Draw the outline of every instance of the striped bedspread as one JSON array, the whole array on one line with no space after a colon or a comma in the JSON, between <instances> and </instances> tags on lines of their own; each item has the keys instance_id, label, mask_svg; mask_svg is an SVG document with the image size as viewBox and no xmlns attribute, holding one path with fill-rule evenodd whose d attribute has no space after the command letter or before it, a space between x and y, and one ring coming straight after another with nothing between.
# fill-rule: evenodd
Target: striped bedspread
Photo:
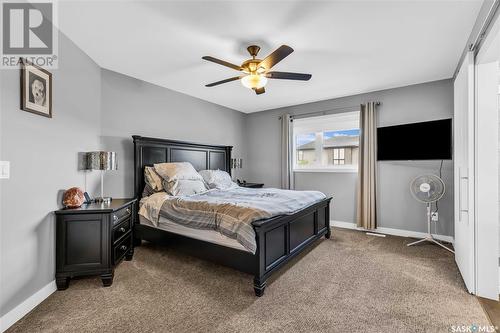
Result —
<instances>
[{"instance_id":1,"label":"striped bedspread","mask_svg":"<svg viewBox=\"0 0 500 333\"><path fill-rule=\"evenodd\" d=\"M256 248L255 233L251 223L261 219L265 219L280 215L290 215L325 198L323 193L315 191L298 191L269 188L258 189L238 187L227 190L210 190L201 194L181 197L168 197L162 204L159 215L178 223L192 228L216 230L228 237L235 239L248 250L255 254Z\"/></svg>"}]
</instances>

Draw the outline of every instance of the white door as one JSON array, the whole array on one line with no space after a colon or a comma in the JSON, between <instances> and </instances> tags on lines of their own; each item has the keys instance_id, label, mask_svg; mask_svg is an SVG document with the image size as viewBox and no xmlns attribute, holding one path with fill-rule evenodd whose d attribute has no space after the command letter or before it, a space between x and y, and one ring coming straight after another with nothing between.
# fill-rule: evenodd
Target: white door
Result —
<instances>
[{"instance_id":1,"label":"white door","mask_svg":"<svg viewBox=\"0 0 500 333\"><path fill-rule=\"evenodd\" d=\"M498 180L498 125L498 111L499 69L498 60L487 63L477 63L476 68L476 135L475 139L476 143L475 156L476 160L475 175L476 185L475 210L476 232L476 295L498 301L499 289L499 252L498 207L499 203L498 198L499 185Z\"/></svg>"},{"instance_id":2,"label":"white door","mask_svg":"<svg viewBox=\"0 0 500 333\"><path fill-rule=\"evenodd\" d=\"M454 179L454 236L455 259L469 293L475 293L475 238L474 215L474 59L473 52L468 52L454 82L454 102L453 139Z\"/></svg>"},{"instance_id":3,"label":"white door","mask_svg":"<svg viewBox=\"0 0 500 333\"><path fill-rule=\"evenodd\" d=\"M487 35L476 56L475 81L476 102L475 117L475 158L476 162L475 171L475 230L476 246L475 250L476 276L476 295L483 297L498 300L499 292L499 170L498 162L499 146L498 132L499 128L498 114L499 110L498 96L499 88L500 30L500 19L497 18L490 27Z\"/></svg>"}]
</instances>

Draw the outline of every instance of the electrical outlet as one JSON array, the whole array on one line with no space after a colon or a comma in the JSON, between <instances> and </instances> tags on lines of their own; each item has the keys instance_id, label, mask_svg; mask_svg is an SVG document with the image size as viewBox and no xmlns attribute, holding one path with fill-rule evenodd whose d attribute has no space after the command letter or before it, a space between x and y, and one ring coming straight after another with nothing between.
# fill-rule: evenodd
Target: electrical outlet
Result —
<instances>
[{"instance_id":1,"label":"electrical outlet","mask_svg":"<svg viewBox=\"0 0 500 333\"><path fill-rule=\"evenodd\" d=\"M8 161L0 161L0 179L9 179L10 177L10 162Z\"/></svg>"},{"instance_id":2,"label":"electrical outlet","mask_svg":"<svg viewBox=\"0 0 500 333\"><path fill-rule=\"evenodd\" d=\"M432 212L431 215L431 220L434 222L438 222L439 218L438 212Z\"/></svg>"}]
</instances>

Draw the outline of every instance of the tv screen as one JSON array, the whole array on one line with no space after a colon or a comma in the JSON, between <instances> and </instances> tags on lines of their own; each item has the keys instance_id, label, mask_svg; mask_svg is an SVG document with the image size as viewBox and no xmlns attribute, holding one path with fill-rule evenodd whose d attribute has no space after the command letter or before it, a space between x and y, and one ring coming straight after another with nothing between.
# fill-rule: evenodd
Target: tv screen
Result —
<instances>
[{"instance_id":1,"label":"tv screen","mask_svg":"<svg viewBox=\"0 0 500 333\"><path fill-rule=\"evenodd\" d=\"M443 120L433 121L400 125L396 126L383 127L377 128L377 160L431 160L452 159L452 119L445 119Z\"/></svg>"}]
</instances>

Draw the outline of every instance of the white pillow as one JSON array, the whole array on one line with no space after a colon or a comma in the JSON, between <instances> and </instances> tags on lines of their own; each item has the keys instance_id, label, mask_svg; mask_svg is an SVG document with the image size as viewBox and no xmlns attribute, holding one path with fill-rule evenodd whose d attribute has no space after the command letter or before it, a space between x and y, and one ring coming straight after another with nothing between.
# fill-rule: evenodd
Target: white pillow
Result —
<instances>
[{"instance_id":1,"label":"white pillow","mask_svg":"<svg viewBox=\"0 0 500 333\"><path fill-rule=\"evenodd\" d=\"M178 180L199 180L203 181L203 177L199 174L189 162L176 162L172 163L164 163L154 164L154 168L157 173L167 182Z\"/></svg>"},{"instance_id":2,"label":"white pillow","mask_svg":"<svg viewBox=\"0 0 500 333\"><path fill-rule=\"evenodd\" d=\"M168 181L170 182L164 181L164 187L167 193L173 196L182 196L191 195L195 194L202 193L208 190L203 180L178 179L179 180Z\"/></svg>"},{"instance_id":3,"label":"white pillow","mask_svg":"<svg viewBox=\"0 0 500 333\"><path fill-rule=\"evenodd\" d=\"M232 181L231 176L226 171L218 170L203 170L198 173L203 177L203 178L209 188L226 189L237 187L238 185Z\"/></svg>"}]
</instances>

